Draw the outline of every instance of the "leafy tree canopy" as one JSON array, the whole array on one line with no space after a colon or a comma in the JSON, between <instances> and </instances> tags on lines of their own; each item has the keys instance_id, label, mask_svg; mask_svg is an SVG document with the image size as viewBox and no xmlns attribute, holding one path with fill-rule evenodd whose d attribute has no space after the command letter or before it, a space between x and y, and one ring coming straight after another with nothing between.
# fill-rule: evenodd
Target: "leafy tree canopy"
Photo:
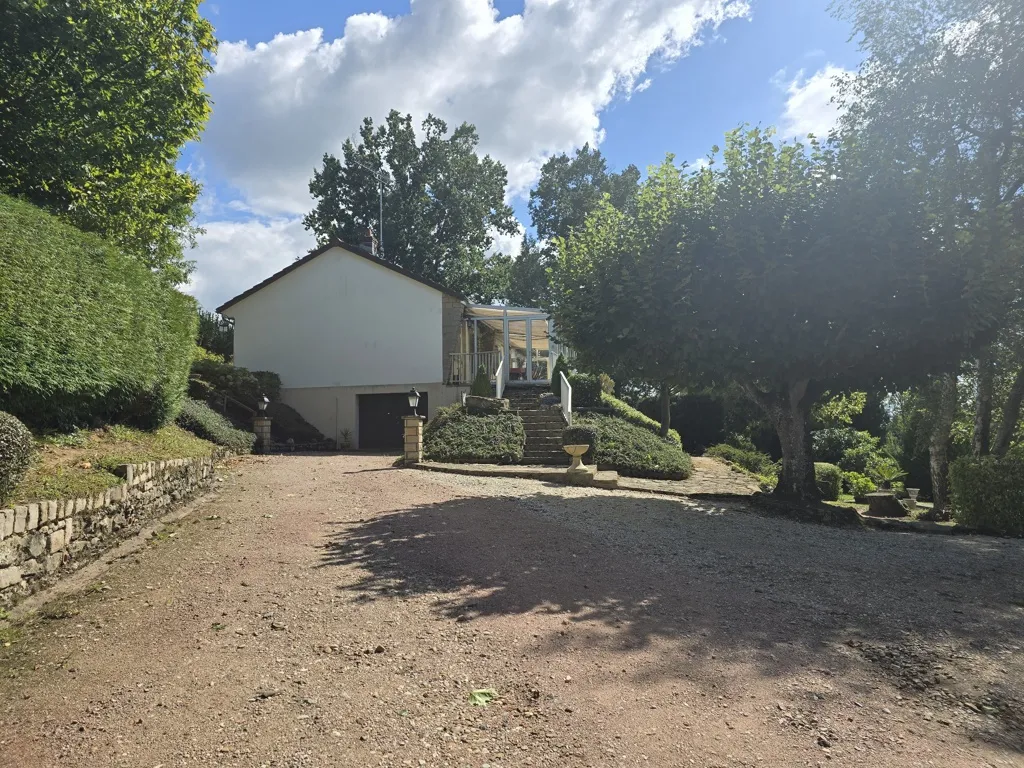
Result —
<instances>
[{"instance_id":1,"label":"leafy tree canopy","mask_svg":"<svg viewBox=\"0 0 1024 768\"><path fill-rule=\"evenodd\" d=\"M361 243L368 227L378 232L380 185L383 181L383 258L422 276L477 298L487 298L496 282L486 274L490 265L484 255L492 242L491 232L515 233L517 226L512 210L504 201L507 174L503 165L488 156L477 156L478 136L475 127L465 122L449 134L447 123L431 115L422 122L419 141L411 117L393 110L378 127L367 117L359 130L359 142L345 141L341 158L325 153L322 167L315 171L309 187L317 206L304 218L305 227L314 232L320 244L335 238L351 243Z\"/></svg>"},{"instance_id":2,"label":"leafy tree canopy","mask_svg":"<svg viewBox=\"0 0 1024 768\"><path fill-rule=\"evenodd\" d=\"M586 144L571 157L564 153L550 157L542 167L538 185L531 191L529 207L538 238L549 241L568 237L572 231L583 227L587 217L607 194L612 205L621 210L629 208L634 200L641 173L633 164L619 173L608 173L606 160L599 150Z\"/></svg>"},{"instance_id":3,"label":"leafy tree canopy","mask_svg":"<svg viewBox=\"0 0 1024 768\"><path fill-rule=\"evenodd\" d=\"M64 217L79 228L102 234L174 283L183 282L192 268L182 250L196 236L192 207L200 191L197 182L174 166L184 143L197 139L211 110L203 79L213 69L207 55L216 49L212 26L199 14L199 0L97 0L87 3L64 0L9 0L0 5L0 190L26 199Z\"/></svg>"},{"instance_id":4,"label":"leafy tree canopy","mask_svg":"<svg viewBox=\"0 0 1024 768\"><path fill-rule=\"evenodd\" d=\"M926 177L888 166L871 166L856 146L775 144L769 131L739 129L728 134L720 162L688 176L669 162L653 172L637 197L635 213L617 211L606 203L563 247L556 282L556 323L582 355L616 360L650 378L646 367L739 383L773 421L783 446L784 466L779 493L815 497L809 438L810 406L823 392L865 388L883 377L902 378L957 364L970 344L998 324L1004 300L1008 257L984 262L966 256L974 232L937 230L926 203Z\"/></svg>"}]
</instances>

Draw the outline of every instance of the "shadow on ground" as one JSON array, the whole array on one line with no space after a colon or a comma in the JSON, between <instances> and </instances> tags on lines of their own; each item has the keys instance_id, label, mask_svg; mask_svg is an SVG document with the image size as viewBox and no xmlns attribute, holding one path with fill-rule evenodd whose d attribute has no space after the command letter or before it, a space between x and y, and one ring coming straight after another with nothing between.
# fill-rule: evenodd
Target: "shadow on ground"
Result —
<instances>
[{"instance_id":1,"label":"shadow on ground","mask_svg":"<svg viewBox=\"0 0 1024 768\"><path fill-rule=\"evenodd\" d=\"M631 650L668 642L676 652L661 655L663 666L645 671L645 677L673 676L713 658L750 665L762 676L791 676L809 668L835 675L866 660L910 694L934 698L948 689L951 706L964 706L961 696L980 698L960 675L983 682L985 700L977 706L999 720L993 732L979 734L1024 752L1024 721L1020 716L1024 674L1018 640L1024 635L1023 543L985 538L959 538L842 530L762 518L724 507L697 506L676 500L608 494L569 496L543 491L520 497L465 498L415 507L353 523L339 523L324 547L322 564L356 564L365 574L345 590L361 601L411 594L437 595L436 611L464 622L487 616L515 616L536 612L557 614L571 622L596 621L607 629L588 642L605 649ZM958 670L957 680L945 680L935 668ZM992 680L983 679L993 663L1004 672Z\"/></svg>"}]
</instances>

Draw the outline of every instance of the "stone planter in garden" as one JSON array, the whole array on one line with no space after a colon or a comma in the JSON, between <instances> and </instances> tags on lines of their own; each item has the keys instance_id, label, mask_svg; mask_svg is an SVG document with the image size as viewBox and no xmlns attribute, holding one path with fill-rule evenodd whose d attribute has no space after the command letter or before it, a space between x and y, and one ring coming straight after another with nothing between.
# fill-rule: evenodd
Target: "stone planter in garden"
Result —
<instances>
[{"instance_id":1,"label":"stone planter in garden","mask_svg":"<svg viewBox=\"0 0 1024 768\"><path fill-rule=\"evenodd\" d=\"M866 514L873 517L894 518L906 517L908 513L908 509L900 501L892 491L881 491L865 495L869 508Z\"/></svg>"}]
</instances>

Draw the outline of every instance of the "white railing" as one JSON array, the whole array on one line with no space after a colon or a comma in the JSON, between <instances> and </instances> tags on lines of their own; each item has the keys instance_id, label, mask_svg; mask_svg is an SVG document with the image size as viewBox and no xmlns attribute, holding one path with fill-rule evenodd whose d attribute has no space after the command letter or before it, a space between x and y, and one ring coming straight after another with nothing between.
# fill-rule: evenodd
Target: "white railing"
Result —
<instances>
[{"instance_id":1,"label":"white railing","mask_svg":"<svg viewBox=\"0 0 1024 768\"><path fill-rule=\"evenodd\" d=\"M505 358L502 357L497 368L495 377L496 397L498 398L502 398L504 389L506 376L505 371Z\"/></svg>"},{"instance_id":2,"label":"white railing","mask_svg":"<svg viewBox=\"0 0 1024 768\"><path fill-rule=\"evenodd\" d=\"M560 395L562 412L568 425L572 427L572 389L564 373L560 370Z\"/></svg>"},{"instance_id":3,"label":"white railing","mask_svg":"<svg viewBox=\"0 0 1024 768\"><path fill-rule=\"evenodd\" d=\"M502 355L500 351L490 351L477 353L449 353L449 370L448 383L453 384L471 385L481 365L490 379L495 380L497 370L501 361Z\"/></svg>"}]
</instances>

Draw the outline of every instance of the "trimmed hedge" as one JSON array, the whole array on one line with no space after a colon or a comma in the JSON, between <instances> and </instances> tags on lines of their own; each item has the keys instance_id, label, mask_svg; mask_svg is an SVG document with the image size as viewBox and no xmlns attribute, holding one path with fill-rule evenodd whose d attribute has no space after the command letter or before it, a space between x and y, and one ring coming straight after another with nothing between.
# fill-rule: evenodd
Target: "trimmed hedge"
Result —
<instances>
[{"instance_id":1,"label":"trimmed hedge","mask_svg":"<svg viewBox=\"0 0 1024 768\"><path fill-rule=\"evenodd\" d=\"M431 461L457 463L486 463L509 464L516 463L523 458L526 436L522 418L516 412L506 411L484 416L471 415L461 404L438 409L436 416L427 425L424 431L424 457Z\"/></svg>"},{"instance_id":2,"label":"trimmed hedge","mask_svg":"<svg viewBox=\"0 0 1024 768\"><path fill-rule=\"evenodd\" d=\"M571 368L566 364L563 355L559 354L557 358L551 374L551 390L556 396L561 397L561 379L560 374L565 372L567 380L571 375Z\"/></svg>"},{"instance_id":3,"label":"trimmed hedge","mask_svg":"<svg viewBox=\"0 0 1024 768\"><path fill-rule=\"evenodd\" d=\"M186 399L182 404L176 420L178 425L199 437L215 443L237 453L251 453L257 437L253 433L237 429L223 416L204 403L196 400Z\"/></svg>"},{"instance_id":4,"label":"trimmed hedge","mask_svg":"<svg viewBox=\"0 0 1024 768\"><path fill-rule=\"evenodd\" d=\"M587 426L571 426L564 429L562 435L562 445L588 445L592 451L596 445L597 438L597 434L594 428Z\"/></svg>"},{"instance_id":5,"label":"trimmed hedge","mask_svg":"<svg viewBox=\"0 0 1024 768\"><path fill-rule=\"evenodd\" d=\"M960 524L995 534L1020 537L1024 535L1024 459L1018 456L1009 456L1001 459L990 457L979 458L967 457L954 461L950 468L950 488L954 519Z\"/></svg>"},{"instance_id":6,"label":"trimmed hedge","mask_svg":"<svg viewBox=\"0 0 1024 768\"><path fill-rule=\"evenodd\" d=\"M615 416L654 433L660 437L661 422L647 416L627 403L606 392L601 392L601 406L611 409ZM681 437L678 431L674 429L668 429L668 439L680 446L682 445Z\"/></svg>"},{"instance_id":7,"label":"trimmed hedge","mask_svg":"<svg viewBox=\"0 0 1024 768\"><path fill-rule=\"evenodd\" d=\"M32 434L23 423L11 414L0 411L0 505L7 501L14 489L24 477L30 466L35 446Z\"/></svg>"},{"instance_id":8,"label":"trimmed hedge","mask_svg":"<svg viewBox=\"0 0 1024 768\"><path fill-rule=\"evenodd\" d=\"M597 433L596 450L589 452L584 460L588 463L595 462L600 468L614 470L625 476L678 480L685 479L692 474L693 468L691 459L676 442L658 437L646 428L638 426L616 416L597 414L577 414L574 418L574 426L592 427Z\"/></svg>"},{"instance_id":9,"label":"trimmed hedge","mask_svg":"<svg viewBox=\"0 0 1024 768\"><path fill-rule=\"evenodd\" d=\"M753 474L768 477L778 477L779 467L770 455L753 450L744 449L727 443L717 445L712 446L705 451L705 456L722 460L735 465Z\"/></svg>"},{"instance_id":10,"label":"trimmed hedge","mask_svg":"<svg viewBox=\"0 0 1024 768\"><path fill-rule=\"evenodd\" d=\"M209 389L228 395L255 410L262 396L266 395L271 402L280 401L281 384L280 375L266 371L251 371L245 368L235 366L222 360L203 356L192 363L190 375L194 383L197 380L208 387L193 385L190 389L190 395L197 399L206 397Z\"/></svg>"},{"instance_id":11,"label":"trimmed hedge","mask_svg":"<svg viewBox=\"0 0 1024 768\"><path fill-rule=\"evenodd\" d=\"M597 375L582 373L576 373L567 377L572 391L572 404L574 409L583 408L598 407L602 405L602 394L601 381Z\"/></svg>"},{"instance_id":12,"label":"trimmed hedge","mask_svg":"<svg viewBox=\"0 0 1024 768\"><path fill-rule=\"evenodd\" d=\"M195 301L164 284L150 269L95 235L84 233L27 203L0 194L0 346L0 400L7 410L32 427L65 429L100 423L123 423L150 429L172 420L184 396L193 355L198 317Z\"/></svg>"},{"instance_id":13,"label":"trimmed hedge","mask_svg":"<svg viewBox=\"0 0 1024 768\"><path fill-rule=\"evenodd\" d=\"M824 501L837 501L842 491L843 485L843 472L838 466L823 462L815 462L814 467L816 485Z\"/></svg>"}]
</instances>

